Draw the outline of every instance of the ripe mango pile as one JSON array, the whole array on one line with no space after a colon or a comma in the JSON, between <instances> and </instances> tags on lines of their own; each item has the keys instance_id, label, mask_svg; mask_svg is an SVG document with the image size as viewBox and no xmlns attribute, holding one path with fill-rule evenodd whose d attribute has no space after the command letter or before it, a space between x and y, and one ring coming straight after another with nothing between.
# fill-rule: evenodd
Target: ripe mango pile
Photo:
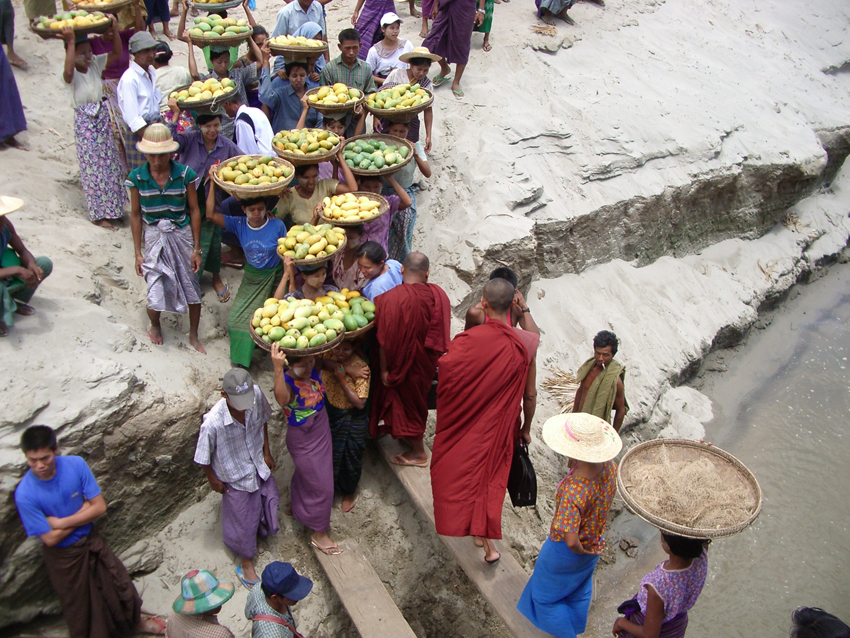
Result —
<instances>
[{"instance_id":1,"label":"ripe mango pile","mask_svg":"<svg viewBox=\"0 0 850 638\"><path fill-rule=\"evenodd\" d=\"M364 139L349 143L344 147L343 158L350 168L358 168L364 170L378 170L402 163L407 157L410 149L404 145L388 145L383 141L370 141Z\"/></svg>"},{"instance_id":2,"label":"ripe mango pile","mask_svg":"<svg viewBox=\"0 0 850 638\"><path fill-rule=\"evenodd\" d=\"M190 35L203 38L214 39L227 34L240 34L252 31L252 27L250 27L245 19L223 18L217 15L212 15L205 17L200 17L194 18L194 25L189 31Z\"/></svg>"},{"instance_id":3,"label":"ripe mango pile","mask_svg":"<svg viewBox=\"0 0 850 638\"><path fill-rule=\"evenodd\" d=\"M276 183L280 180L287 178L291 175L292 171L288 166L275 166L273 157L265 156L258 159L251 156L243 156L230 161L219 170L218 177L224 181L240 185L251 186Z\"/></svg>"},{"instance_id":4,"label":"ripe mango pile","mask_svg":"<svg viewBox=\"0 0 850 638\"><path fill-rule=\"evenodd\" d=\"M180 103L190 104L194 102L216 98L230 94L236 90L234 81L228 78L223 78L220 82L214 78L210 78L204 81L195 81L187 88L180 91L173 91L168 97L175 99Z\"/></svg>"},{"instance_id":5,"label":"ripe mango pile","mask_svg":"<svg viewBox=\"0 0 850 638\"><path fill-rule=\"evenodd\" d=\"M342 83L337 83L332 86L322 86L314 93L309 96L308 101L311 103L323 105L343 105L350 102L355 102L362 97L362 93L356 88L350 88L346 85Z\"/></svg>"},{"instance_id":6,"label":"ripe mango pile","mask_svg":"<svg viewBox=\"0 0 850 638\"><path fill-rule=\"evenodd\" d=\"M297 130L280 131L273 137L273 143L278 149L302 155L314 155L326 153L337 145L341 141L338 137L325 130L317 129L295 129Z\"/></svg>"},{"instance_id":7,"label":"ripe mango pile","mask_svg":"<svg viewBox=\"0 0 850 638\"><path fill-rule=\"evenodd\" d=\"M100 25L109 22L109 17L99 11L90 13L85 10L81 9L65 13L57 14L52 17L43 16L38 18L39 22L38 27L45 29L59 30L66 26L77 28L87 27Z\"/></svg>"},{"instance_id":8,"label":"ripe mango pile","mask_svg":"<svg viewBox=\"0 0 850 638\"><path fill-rule=\"evenodd\" d=\"M326 43L320 40L310 39L300 36L282 35L270 39L269 41L270 45L285 46L301 46L311 48L323 47Z\"/></svg>"},{"instance_id":9,"label":"ripe mango pile","mask_svg":"<svg viewBox=\"0 0 850 638\"><path fill-rule=\"evenodd\" d=\"M114 0L74 0L74 4L78 7L83 8L87 7L96 8L101 7L112 4L116 1Z\"/></svg>"},{"instance_id":10,"label":"ripe mango pile","mask_svg":"<svg viewBox=\"0 0 850 638\"><path fill-rule=\"evenodd\" d=\"M365 196L358 197L351 193L323 198L323 218L347 222L365 222L378 214L380 203Z\"/></svg>"},{"instance_id":11,"label":"ripe mango pile","mask_svg":"<svg viewBox=\"0 0 850 638\"><path fill-rule=\"evenodd\" d=\"M320 346L335 339L346 330L355 330L368 325L375 318L375 304L360 296L360 292L344 290L340 292L330 292L327 296L319 298L314 301L307 299L300 300L292 298L280 300L273 298L266 299L263 307L256 310L251 320L251 324L256 334L266 343L277 343L283 348L301 350Z\"/></svg>"},{"instance_id":12,"label":"ripe mango pile","mask_svg":"<svg viewBox=\"0 0 850 638\"><path fill-rule=\"evenodd\" d=\"M367 99L367 104L370 108L381 109L391 109L400 110L417 106L423 102L428 100L428 94L417 84L412 85L406 84L401 84L369 95Z\"/></svg>"},{"instance_id":13,"label":"ripe mango pile","mask_svg":"<svg viewBox=\"0 0 850 638\"><path fill-rule=\"evenodd\" d=\"M279 238L277 252L281 257L288 256L298 260L303 260L321 259L334 253L345 240L345 232L343 228L335 227L330 224L325 224L315 227L310 224L294 225L288 230L286 238Z\"/></svg>"}]
</instances>

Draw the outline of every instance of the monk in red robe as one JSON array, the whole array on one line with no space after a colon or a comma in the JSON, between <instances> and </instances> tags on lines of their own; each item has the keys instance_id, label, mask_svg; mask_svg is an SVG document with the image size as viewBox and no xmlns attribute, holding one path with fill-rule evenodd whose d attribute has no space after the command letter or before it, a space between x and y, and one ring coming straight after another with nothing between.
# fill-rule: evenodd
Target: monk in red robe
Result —
<instances>
[{"instance_id":1,"label":"monk in red robe","mask_svg":"<svg viewBox=\"0 0 850 638\"><path fill-rule=\"evenodd\" d=\"M439 534L458 537L472 535L482 538L486 562L493 564L501 558L489 539L501 539L501 515L515 442L521 435L527 443L531 440L530 429L536 406L536 374L535 357L539 338L537 334L512 328L509 323L515 288L505 279L495 278L485 286L482 302L487 322L459 333L450 344L446 355L440 359L440 372L437 399L437 424L433 448L431 473L436 529Z\"/></svg>"},{"instance_id":2,"label":"monk in red robe","mask_svg":"<svg viewBox=\"0 0 850 638\"><path fill-rule=\"evenodd\" d=\"M450 339L450 302L445 292L437 285L427 283L429 275L429 260L424 254L415 252L408 255L402 266L403 283L377 297L375 318L381 382L375 383L370 418L370 433L373 437L388 433L407 442L412 450L393 456L392 462L400 465L426 467L428 459L423 440L428 410L427 398L436 372L437 361L446 350Z\"/></svg>"}]
</instances>

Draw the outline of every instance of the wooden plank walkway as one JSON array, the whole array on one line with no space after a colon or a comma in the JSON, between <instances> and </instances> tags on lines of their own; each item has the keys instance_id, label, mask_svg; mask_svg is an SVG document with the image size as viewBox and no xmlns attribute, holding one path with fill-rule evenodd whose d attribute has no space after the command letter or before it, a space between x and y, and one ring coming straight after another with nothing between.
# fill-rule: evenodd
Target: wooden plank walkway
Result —
<instances>
[{"instance_id":1,"label":"wooden plank walkway","mask_svg":"<svg viewBox=\"0 0 850 638\"><path fill-rule=\"evenodd\" d=\"M483 549L475 546L472 537L460 538L439 536L452 553L460 566L500 617L509 631L517 638L544 638L549 635L535 628L515 607L529 577L510 552L496 540L496 547L501 555L500 561L494 566L487 565L483 559ZM405 451L405 446L385 435L376 441L377 446L421 513L434 526L433 500L429 468L404 467L390 463L392 455ZM426 446L430 461L430 449Z\"/></svg>"},{"instance_id":2,"label":"wooden plank walkway","mask_svg":"<svg viewBox=\"0 0 850 638\"><path fill-rule=\"evenodd\" d=\"M344 540L337 543L345 552L335 556L328 556L314 547L314 552L362 638L417 638L415 634L392 599L365 555L354 540Z\"/></svg>"}]
</instances>

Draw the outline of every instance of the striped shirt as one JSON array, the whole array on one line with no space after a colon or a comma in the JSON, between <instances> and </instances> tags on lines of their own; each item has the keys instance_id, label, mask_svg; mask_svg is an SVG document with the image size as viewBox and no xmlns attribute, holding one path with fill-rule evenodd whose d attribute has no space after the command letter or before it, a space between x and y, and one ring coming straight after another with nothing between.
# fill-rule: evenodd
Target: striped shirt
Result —
<instances>
[{"instance_id":1,"label":"striped shirt","mask_svg":"<svg viewBox=\"0 0 850 638\"><path fill-rule=\"evenodd\" d=\"M190 221L187 200L187 185L196 181L198 176L192 168L172 160L169 178L163 188L151 177L148 162L130 172L125 183L126 188L133 188L138 189L143 221L149 225L154 225L164 219L170 220L180 227L186 226Z\"/></svg>"},{"instance_id":2,"label":"striped shirt","mask_svg":"<svg viewBox=\"0 0 850 638\"><path fill-rule=\"evenodd\" d=\"M320 75L320 85L332 85L336 83L343 83L350 87L356 88L368 94L376 92L376 86L373 78L371 66L363 60L357 59L353 68L344 64L340 55L326 64Z\"/></svg>"}]
</instances>

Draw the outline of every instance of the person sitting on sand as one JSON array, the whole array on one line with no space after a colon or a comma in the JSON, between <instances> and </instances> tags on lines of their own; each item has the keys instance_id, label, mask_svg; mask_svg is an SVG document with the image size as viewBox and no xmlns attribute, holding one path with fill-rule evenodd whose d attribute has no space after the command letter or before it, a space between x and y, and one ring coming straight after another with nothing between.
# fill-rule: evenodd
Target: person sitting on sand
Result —
<instances>
[{"instance_id":1,"label":"person sitting on sand","mask_svg":"<svg viewBox=\"0 0 850 638\"><path fill-rule=\"evenodd\" d=\"M541 549L532 574L517 604L517 609L538 628L547 633L566 638L584 633L591 601L593 573L605 546L604 534L608 512L616 492L617 465L614 459L622 448L622 441L609 424L593 416L567 414L551 418L543 426L542 440L554 451L577 462L557 488L555 510L549 534Z\"/></svg>"},{"instance_id":2,"label":"person sitting on sand","mask_svg":"<svg viewBox=\"0 0 850 638\"><path fill-rule=\"evenodd\" d=\"M517 287L518 279L516 275L509 267L498 267L490 273L489 280L500 278L509 282L514 288L514 302L511 308L511 325L539 335L539 329L531 315L531 310L527 305L524 297ZM485 323L486 315L481 300L469 308L466 314L464 330Z\"/></svg>"},{"instance_id":3,"label":"person sitting on sand","mask_svg":"<svg viewBox=\"0 0 850 638\"><path fill-rule=\"evenodd\" d=\"M625 615L616 620L611 633L622 638L683 638L688 624L688 610L694 606L704 586L707 573L707 545L712 541L705 539L693 539L661 532L661 546L669 558L657 565L656 569L641 580L636 596L620 605L618 612Z\"/></svg>"},{"instance_id":4,"label":"person sitting on sand","mask_svg":"<svg viewBox=\"0 0 850 638\"><path fill-rule=\"evenodd\" d=\"M201 220L195 187L197 175L191 168L173 161L171 157L179 148L165 124L157 123L147 127L142 141L137 144L137 151L147 159L144 164L130 172L125 184L130 190L131 209L130 218L135 254L135 269L138 276L144 277L147 285L147 313L151 323L147 334L155 345L162 345L163 339L160 316L163 311L185 314L188 310L190 322L189 342L198 352L206 353L198 337L201 303L201 294L197 275L201 267ZM142 235L144 231L144 253L142 253Z\"/></svg>"},{"instance_id":5,"label":"person sitting on sand","mask_svg":"<svg viewBox=\"0 0 850 638\"><path fill-rule=\"evenodd\" d=\"M231 630L219 624L217 617L223 606L233 595L235 590L232 582L218 580L209 570L192 570L181 579L181 593L172 605L172 612L167 619L167 638L235 638Z\"/></svg>"},{"instance_id":6,"label":"person sitting on sand","mask_svg":"<svg viewBox=\"0 0 850 638\"><path fill-rule=\"evenodd\" d=\"M296 186L286 188L281 197L276 208L277 217L285 222L287 227L308 223L315 219L315 210L325 197L357 191L357 183L353 174L342 158L344 145L340 144L337 161L343 175L345 183L332 179L318 179L318 167L314 164L303 165L295 167L295 176L298 182Z\"/></svg>"},{"instance_id":7,"label":"person sitting on sand","mask_svg":"<svg viewBox=\"0 0 850 638\"><path fill-rule=\"evenodd\" d=\"M367 280L360 270L357 253L363 241L364 227L362 224L346 227L346 243L345 248L333 257L331 272L333 281L340 290L361 291L367 282Z\"/></svg>"},{"instance_id":8,"label":"person sitting on sand","mask_svg":"<svg viewBox=\"0 0 850 638\"><path fill-rule=\"evenodd\" d=\"M790 634L790 638L850 638L850 627L838 618L822 609L814 607L799 607L792 615L793 626Z\"/></svg>"},{"instance_id":9,"label":"person sitting on sand","mask_svg":"<svg viewBox=\"0 0 850 638\"><path fill-rule=\"evenodd\" d=\"M333 370L324 369L322 375L327 400L326 404L332 437L334 482L335 490L343 495L341 510L346 514L353 509L357 500L357 488L362 472L362 460L369 428L369 413L366 407L370 389L370 370L364 359L355 352L354 342L346 339L332 350L323 353L323 357L335 365ZM348 368L360 373L355 376L348 374Z\"/></svg>"},{"instance_id":10,"label":"person sitting on sand","mask_svg":"<svg viewBox=\"0 0 850 638\"><path fill-rule=\"evenodd\" d=\"M295 276L294 271L296 268L303 278L303 283L300 287L293 289L282 298L308 299L315 301L318 298L327 296L327 292L340 292L336 286L325 283L327 276L327 268L326 263L316 264L307 264L295 266L291 258L286 258L290 261L284 265L290 269L292 280ZM283 292L282 283L275 295L276 298L281 298L278 294Z\"/></svg>"},{"instance_id":11,"label":"person sitting on sand","mask_svg":"<svg viewBox=\"0 0 850 638\"><path fill-rule=\"evenodd\" d=\"M310 593L313 585L311 580L298 574L291 564L274 560L263 569L261 586L254 589L249 593L244 612L247 619L252 621L252 638L297 638L302 635L297 632L291 608Z\"/></svg>"},{"instance_id":12,"label":"person sitting on sand","mask_svg":"<svg viewBox=\"0 0 850 638\"><path fill-rule=\"evenodd\" d=\"M378 347L377 367L380 371L380 381L374 385L369 426L371 437L388 434L405 442L411 450L392 457L393 464L427 468L428 458L423 441L428 412L428 395L434 379L438 360L446 351L450 342L451 305L445 292L435 284L428 283L430 264L428 257L417 251L409 255L401 269L403 283L376 297L375 334Z\"/></svg>"},{"instance_id":13,"label":"person sitting on sand","mask_svg":"<svg viewBox=\"0 0 850 638\"><path fill-rule=\"evenodd\" d=\"M569 25L575 25L575 21L567 15L567 12L578 0L534 0L538 10L538 17L542 19L546 24L555 25L554 18L559 17ZM605 6L604 0L587 0L601 6Z\"/></svg>"},{"instance_id":14,"label":"person sitting on sand","mask_svg":"<svg viewBox=\"0 0 850 638\"><path fill-rule=\"evenodd\" d=\"M8 336L10 329L14 324L14 315L29 316L35 314L35 309L28 304L42 281L52 273L53 265L48 257L34 257L24 244L7 215L23 206L24 202L17 198L0 196L0 338Z\"/></svg>"},{"instance_id":15,"label":"person sitting on sand","mask_svg":"<svg viewBox=\"0 0 850 638\"><path fill-rule=\"evenodd\" d=\"M327 555L336 555L343 552L328 535L334 492L332 443L321 375L324 360L312 356L294 357L290 361L276 342L271 345L271 357L274 369L274 395L287 420L286 445L294 466L290 487L291 502L284 510L312 531L310 544Z\"/></svg>"},{"instance_id":16,"label":"person sitting on sand","mask_svg":"<svg viewBox=\"0 0 850 638\"><path fill-rule=\"evenodd\" d=\"M80 456L60 456L55 431L47 426L32 426L25 429L19 442L29 468L16 488L13 496L27 536L38 536L42 544L44 565L49 579L59 600L70 638L89 638L93 636L130 635L136 632L165 634L165 622L157 617L142 618L142 601L125 567L114 554L93 523L107 512L107 504L95 478L86 462Z\"/></svg>"},{"instance_id":17,"label":"person sitting on sand","mask_svg":"<svg viewBox=\"0 0 850 638\"><path fill-rule=\"evenodd\" d=\"M576 374L576 380L580 384L574 399L573 412L582 412L592 414L613 424L615 430L619 432L626 414L629 408L625 398L624 389L625 367L613 358L618 350L618 339L613 332L602 330L593 339L593 357L584 362ZM615 414L612 423L611 416L612 408Z\"/></svg>"},{"instance_id":18,"label":"person sitting on sand","mask_svg":"<svg viewBox=\"0 0 850 638\"><path fill-rule=\"evenodd\" d=\"M273 474L275 463L270 451L267 421L271 415L271 407L259 386L255 385L250 374L245 369L233 368L225 374L222 383L221 398L203 418L194 457L195 463L201 465L212 489L222 495L222 524L224 544L242 560L236 571L238 578L246 588L251 589L258 581L253 559L257 552L257 536L273 535L279 531L278 518L279 490Z\"/></svg>"},{"instance_id":19,"label":"person sitting on sand","mask_svg":"<svg viewBox=\"0 0 850 638\"><path fill-rule=\"evenodd\" d=\"M370 47L365 61L370 65L375 83L378 87L382 85L389 74L395 69L399 68L406 69L409 65L398 57L413 50L413 44L409 41L399 39L400 28L404 21L394 12L388 12L381 17L380 26L383 38Z\"/></svg>"},{"instance_id":20,"label":"person sitting on sand","mask_svg":"<svg viewBox=\"0 0 850 638\"><path fill-rule=\"evenodd\" d=\"M391 223L399 210L408 208L412 203L411 197L399 184L393 175L389 174L383 177L395 193L383 195L389 204L389 210L377 219L365 224L364 241L370 241L378 243L386 253L388 249L388 242ZM385 184L380 176L360 176L358 179L359 191L380 195Z\"/></svg>"},{"instance_id":21,"label":"person sitting on sand","mask_svg":"<svg viewBox=\"0 0 850 638\"><path fill-rule=\"evenodd\" d=\"M382 294L401 284L403 280L401 265L398 261L387 259L386 251L377 243L373 241L363 242L357 252L359 268L366 282L362 290L363 295L373 301Z\"/></svg>"},{"instance_id":22,"label":"person sitting on sand","mask_svg":"<svg viewBox=\"0 0 850 638\"><path fill-rule=\"evenodd\" d=\"M222 215L216 201L217 187L210 177L206 206L206 219L217 226L236 236L244 251L245 258L244 273L228 318L228 328L230 340L230 358L232 363L246 368L250 366L255 344L249 332L251 315L277 289L275 296L279 298L294 285L294 280L284 277L285 271L277 251L278 239L287 235L283 222L269 215L265 199L261 198L239 200L244 216ZM210 175L217 170L219 166L211 166Z\"/></svg>"}]
</instances>

